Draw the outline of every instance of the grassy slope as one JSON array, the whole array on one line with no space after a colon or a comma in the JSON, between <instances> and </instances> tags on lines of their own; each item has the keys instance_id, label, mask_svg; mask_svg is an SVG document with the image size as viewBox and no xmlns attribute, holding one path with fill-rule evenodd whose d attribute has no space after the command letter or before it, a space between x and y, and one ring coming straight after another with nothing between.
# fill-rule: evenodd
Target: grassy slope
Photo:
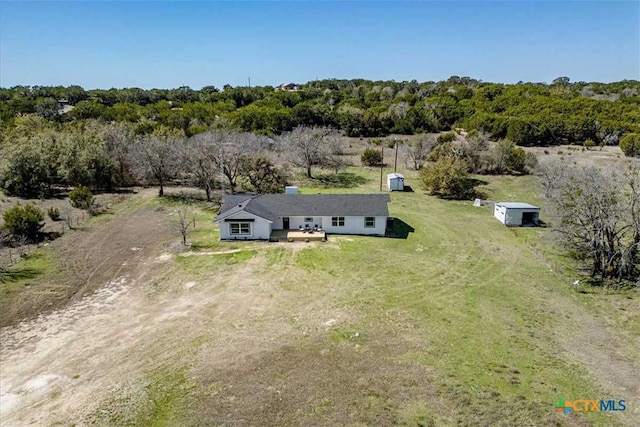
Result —
<instances>
[{"instance_id":1,"label":"grassy slope","mask_svg":"<svg viewBox=\"0 0 640 427\"><path fill-rule=\"evenodd\" d=\"M296 342L290 363L321 342L322 351L337 351L347 345L362 353L361 358L386 361L379 375L387 381L428 382L427 390L403 385L400 391L385 383L375 392L353 396L336 388L334 399L351 399L351 422L378 423L388 421L422 425L439 424L538 425L554 423L612 425L618 423L615 415L590 414L565 419L552 411L557 398L600 398L605 392L577 360L568 359L560 344L566 334L582 334L581 319L570 319L563 312L577 312L591 318L598 312L615 311L607 300L594 304L592 295L579 295L569 287L574 277L561 267L568 262L555 255L540 256L542 243L538 244L543 229L508 229L493 219L490 209L472 207L472 203L441 200L420 193L392 193L391 213L416 229L406 240L362 237L338 238L339 251L327 245L295 251L286 248L253 245L249 256L228 255L221 258L192 257L180 260L184 271L194 276L199 271L225 271L259 253L269 266L260 273L287 276L286 290L298 294L290 311L305 310L314 297L326 308L343 309L351 313L349 322ZM534 177L490 177L484 189L493 200L517 200L540 203ZM304 402L311 408L300 416L293 403L288 417L267 419L266 423L329 423L345 421L335 415L341 408L335 401ZM630 343L638 341L638 319L622 319L613 326ZM353 171L367 179L365 184L357 188L329 190L335 192L371 192L377 190L377 171ZM205 246L217 248L215 233L203 228L191 239L207 241ZM346 361L340 358L323 375L344 375L338 365ZM402 378L402 372L413 372L416 366L427 367L412 379ZM321 187L305 187L303 193L328 191ZM638 357L638 348L631 345L627 350L629 357ZM306 384L306 393L314 393L314 386ZM409 180L416 183L414 174L407 172ZM624 294L612 299L625 299ZM222 245L230 249L238 245Z\"/></svg>"},{"instance_id":2,"label":"grassy slope","mask_svg":"<svg viewBox=\"0 0 640 427\"><path fill-rule=\"evenodd\" d=\"M165 368L149 371L141 394L142 406L127 410L129 397L116 395L104 402L117 415L93 418L96 422L155 425L229 423L228 413L235 413L234 422L247 421L262 425L293 424L526 425L616 425L618 415L586 414L566 418L552 411L557 398L606 398L602 385L561 347L565 337L583 335L583 319L606 322L626 343L624 351L631 360L640 357L640 319L619 307L638 295L630 293L577 292L569 286L575 279L569 264L540 239L544 229L508 229L493 219L489 208L476 208L469 202L443 201L420 193L414 172L404 173L416 193L392 193L391 213L416 229L406 240L363 237L332 237L329 243L296 250L286 245L219 242L211 210L197 210L197 229L188 236L196 251L216 251L240 248L242 252L208 256L175 257L175 270L167 282L211 281L211 293L237 284L224 278L238 272L263 282L261 300L275 305L273 317L247 318L229 331L220 316L227 307L214 305L204 333L193 339L187 334L166 339L182 341L186 352ZM540 203L534 177L489 177L484 189L492 200L517 200ZM218 333L240 336L236 354L240 368L226 369L206 354L207 343L216 343ZM341 189L306 186L301 192L375 192L378 188L378 171L352 170L361 186ZM292 329L302 334L278 333L280 348L245 353L246 347L269 338L254 338L274 327ZM263 385L281 390L279 402L259 394ZM131 210L146 205L149 200L130 200L118 209ZM313 326L336 314L344 314L335 325L319 328ZM184 292L164 286L164 293ZM210 378L205 372L215 366ZM120 418L119 406L127 416Z\"/></svg>"},{"instance_id":3,"label":"grassy slope","mask_svg":"<svg viewBox=\"0 0 640 427\"><path fill-rule=\"evenodd\" d=\"M544 309L548 299L566 293L556 274L531 255L514 232L495 221L489 209L473 207L470 202L443 201L417 193L392 193L391 215L399 217L416 229L408 240L397 240L360 238L342 245L343 255L337 265L331 261L331 267L346 271L353 276L353 285L345 297L345 304L359 304L366 314L361 321L364 328L375 323L381 312L396 309L404 311L420 330L425 343L424 349L404 355L403 360L418 361L436 369L442 387L448 390L459 389L470 406L455 409L464 413L454 421L474 419L481 407L497 416L483 421L494 422L505 417L515 424L546 421L545 407L560 396L590 395L596 387L586 376L576 375L555 353L555 329L564 322L560 313L549 313ZM538 202L531 177L519 179L507 178L492 179L487 189L492 198ZM531 405L520 413L511 410L521 398ZM538 238L539 230L517 230L532 239ZM370 286L360 288L357 283L370 281Z\"/></svg>"}]
</instances>

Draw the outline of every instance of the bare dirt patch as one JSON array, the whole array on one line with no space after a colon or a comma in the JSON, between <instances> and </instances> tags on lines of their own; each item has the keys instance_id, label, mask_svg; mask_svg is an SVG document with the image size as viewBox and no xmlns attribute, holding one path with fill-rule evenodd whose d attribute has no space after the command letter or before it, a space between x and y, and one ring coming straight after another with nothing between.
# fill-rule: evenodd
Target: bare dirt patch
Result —
<instances>
[{"instance_id":1,"label":"bare dirt patch","mask_svg":"<svg viewBox=\"0 0 640 427\"><path fill-rule=\"evenodd\" d=\"M70 205L68 198L60 196L47 199L27 199L5 196L0 191L0 227L3 223L2 213L15 204L30 205L34 205L40 209L45 213L44 226L41 231L46 234L52 234L54 235L63 234L69 231L68 221L73 227L82 226L91 218L85 210L74 208ZM100 194L95 196L96 202L104 208L108 208L124 200L127 196L124 194ZM0 265L7 266L17 261L19 251L15 248L11 248L0 246ZM56 221L52 220L47 214L48 208L57 208L60 213L60 220Z\"/></svg>"},{"instance_id":2,"label":"bare dirt patch","mask_svg":"<svg viewBox=\"0 0 640 427\"><path fill-rule=\"evenodd\" d=\"M589 149L576 145L560 145L562 146L540 147L523 147L525 151L534 153L540 161L544 161L554 159L559 159L580 164L593 164L602 166L617 167L625 160L625 156L618 146L593 147Z\"/></svg>"},{"instance_id":3,"label":"bare dirt patch","mask_svg":"<svg viewBox=\"0 0 640 427\"><path fill-rule=\"evenodd\" d=\"M163 242L170 236L164 212L155 207L147 206L135 211L121 213L111 220L87 229L76 230L55 241L51 242L47 249L53 253L60 270L53 276L35 279L26 287L20 291L0 314L0 326L14 324L21 319L32 317L43 311L60 308L71 302L76 301L96 289L118 278L136 274L141 260L146 259Z\"/></svg>"}]
</instances>

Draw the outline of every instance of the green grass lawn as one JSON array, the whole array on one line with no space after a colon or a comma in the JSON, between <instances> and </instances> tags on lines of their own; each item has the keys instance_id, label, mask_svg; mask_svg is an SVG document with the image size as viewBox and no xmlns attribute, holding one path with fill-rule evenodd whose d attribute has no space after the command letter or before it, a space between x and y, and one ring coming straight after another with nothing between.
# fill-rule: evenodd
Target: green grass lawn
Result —
<instances>
[{"instance_id":1,"label":"green grass lawn","mask_svg":"<svg viewBox=\"0 0 640 427\"><path fill-rule=\"evenodd\" d=\"M630 360L640 360L640 323L636 290L605 292L590 288L576 288L572 284L579 276L572 261L545 239L548 228L507 228L494 219L491 207L474 207L472 201L444 201L423 193L418 186L417 172L400 169L415 192L391 192L390 214L415 229L404 239L331 235L327 243L220 242L214 207L206 203L192 204L196 227L188 232L189 248L178 247L179 235L156 250L171 254L171 263L147 281L157 288L147 300L149 305L187 298L190 317L168 327L148 350L148 359L160 358L167 363L144 370L145 381L131 391L112 393L88 419L104 424L157 425L390 425L609 425L632 424L619 414L591 413L561 415L553 408L558 399L634 399L631 395L611 396L602 375L617 356L596 345L603 333L615 334L618 354ZM379 169L349 168L340 179L303 179L298 183L301 193L370 193L379 191ZM542 206L542 220L545 212L535 177L488 177L479 189L491 200L528 202ZM112 213L154 206L168 217L178 204L173 200L135 198L116 206ZM39 253L21 265L36 272L51 269L51 261Z\"/></svg>"},{"instance_id":2,"label":"green grass lawn","mask_svg":"<svg viewBox=\"0 0 640 427\"><path fill-rule=\"evenodd\" d=\"M564 312L577 312L588 319L612 308L625 294L595 304L593 295L579 294L570 285L575 278L573 264L540 240L545 229L509 229L494 219L490 207L473 207L472 201L445 201L426 195L418 188L416 171L402 171L415 192L391 193L390 215L401 219L415 229L405 240L355 236L346 239L330 236L330 242L295 251L266 244L218 243L216 226L206 225L191 236L195 247L246 249L244 257L236 254L184 258L177 260L185 275L215 275L256 256L264 258L265 264L257 274L287 276L286 290L299 294L291 308L293 312L318 297L327 308L342 309L354 314L348 324L330 328L322 338L327 346L355 345L358 350L387 361L398 371L419 365L429 369L429 377L415 378L415 382L429 382L437 397L426 401L417 395L400 397L393 394L363 397L356 401L357 413L391 410L395 421L418 425L535 425L588 423L595 425L616 425L616 415L591 413L565 419L553 411L557 399L605 398L605 390L579 361L567 357L560 345L564 334L581 334L582 318L570 318ZM521 201L541 205L536 177L519 177L480 177L488 183L481 187L490 200ZM335 192L374 192L379 190L379 171L350 168L349 182L358 182L354 187L327 187L326 182L304 181L300 193ZM626 353L630 358L638 357L638 319L620 318L614 328L629 344ZM380 350L381 342L396 343L393 353ZM314 412L305 419L315 423L327 420ZM298 343L296 352L303 352L309 342Z\"/></svg>"},{"instance_id":3,"label":"green grass lawn","mask_svg":"<svg viewBox=\"0 0 640 427\"><path fill-rule=\"evenodd\" d=\"M31 248L29 253L25 255L20 262L0 272L0 310L6 309L5 305L8 304L14 294L18 293L33 280L45 274L54 274L56 267L55 258L49 249L43 247L41 248Z\"/></svg>"}]
</instances>

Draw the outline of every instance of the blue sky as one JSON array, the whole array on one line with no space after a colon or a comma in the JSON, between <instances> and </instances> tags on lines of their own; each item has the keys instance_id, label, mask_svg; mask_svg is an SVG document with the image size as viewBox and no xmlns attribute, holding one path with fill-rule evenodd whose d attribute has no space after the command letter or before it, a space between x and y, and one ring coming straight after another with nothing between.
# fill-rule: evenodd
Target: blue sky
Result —
<instances>
[{"instance_id":1,"label":"blue sky","mask_svg":"<svg viewBox=\"0 0 640 427\"><path fill-rule=\"evenodd\" d=\"M559 76L568 76L573 81L612 81L640 78L640 1L440 1L404 1L242 2L132 1L128 2L10 1L0 0L0 86L78 84L88 89L117 87L168 88L187 85L197 89L203 86L246 85L250 76L252 85L275 85L287 81L304 82L318 78L365 78L375 80L441 80L453 75L468 76L486 81L513 83L519 81L549 82Z\"/></svg>"}]
</instances>

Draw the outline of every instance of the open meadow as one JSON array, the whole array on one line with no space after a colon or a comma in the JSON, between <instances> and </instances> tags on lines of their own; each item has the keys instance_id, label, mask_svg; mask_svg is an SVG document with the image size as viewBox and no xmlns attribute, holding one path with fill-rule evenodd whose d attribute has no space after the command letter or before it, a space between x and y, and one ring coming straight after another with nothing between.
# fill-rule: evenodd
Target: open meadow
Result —
<instances>
[{"instance_id":1,"label":"open meadow","mask_svg":"<svg viewBox=\"0 0 640 427\"><path fill-rule=\"evenodd\" d=\"M262 425L317 425L510 426L523 425L602 426L640 426L640 295L637 290L604 290L581 283L574 264L549 242L546 228L506 228L493 218L491 206L475 207L471 201L445 201L425 194L419 189L417 172L401 170L414 192L392 192L389 214L408 224L406 239L331 235L327 243L220 242L217 226L213 225L217 204L195 203L195 229L187 235L192 247L182 248L179 235L169 230L177 203L173 198L159 200L151 189L130 196L76 230L31 253L25 261L12 267L13 276L2 287L1 422L2 426L45 425ZM489 200L521 201L542 204L536 176L482 176L480 189ZM379 191L379 170L350 167L338 180L317 179L300 182L301 193L332 192L368 193ZM626 411L561 414L554 407L559 399L626 400ZM38 308L42 314L17 321Z\"/></svg>"}]
</instances>

